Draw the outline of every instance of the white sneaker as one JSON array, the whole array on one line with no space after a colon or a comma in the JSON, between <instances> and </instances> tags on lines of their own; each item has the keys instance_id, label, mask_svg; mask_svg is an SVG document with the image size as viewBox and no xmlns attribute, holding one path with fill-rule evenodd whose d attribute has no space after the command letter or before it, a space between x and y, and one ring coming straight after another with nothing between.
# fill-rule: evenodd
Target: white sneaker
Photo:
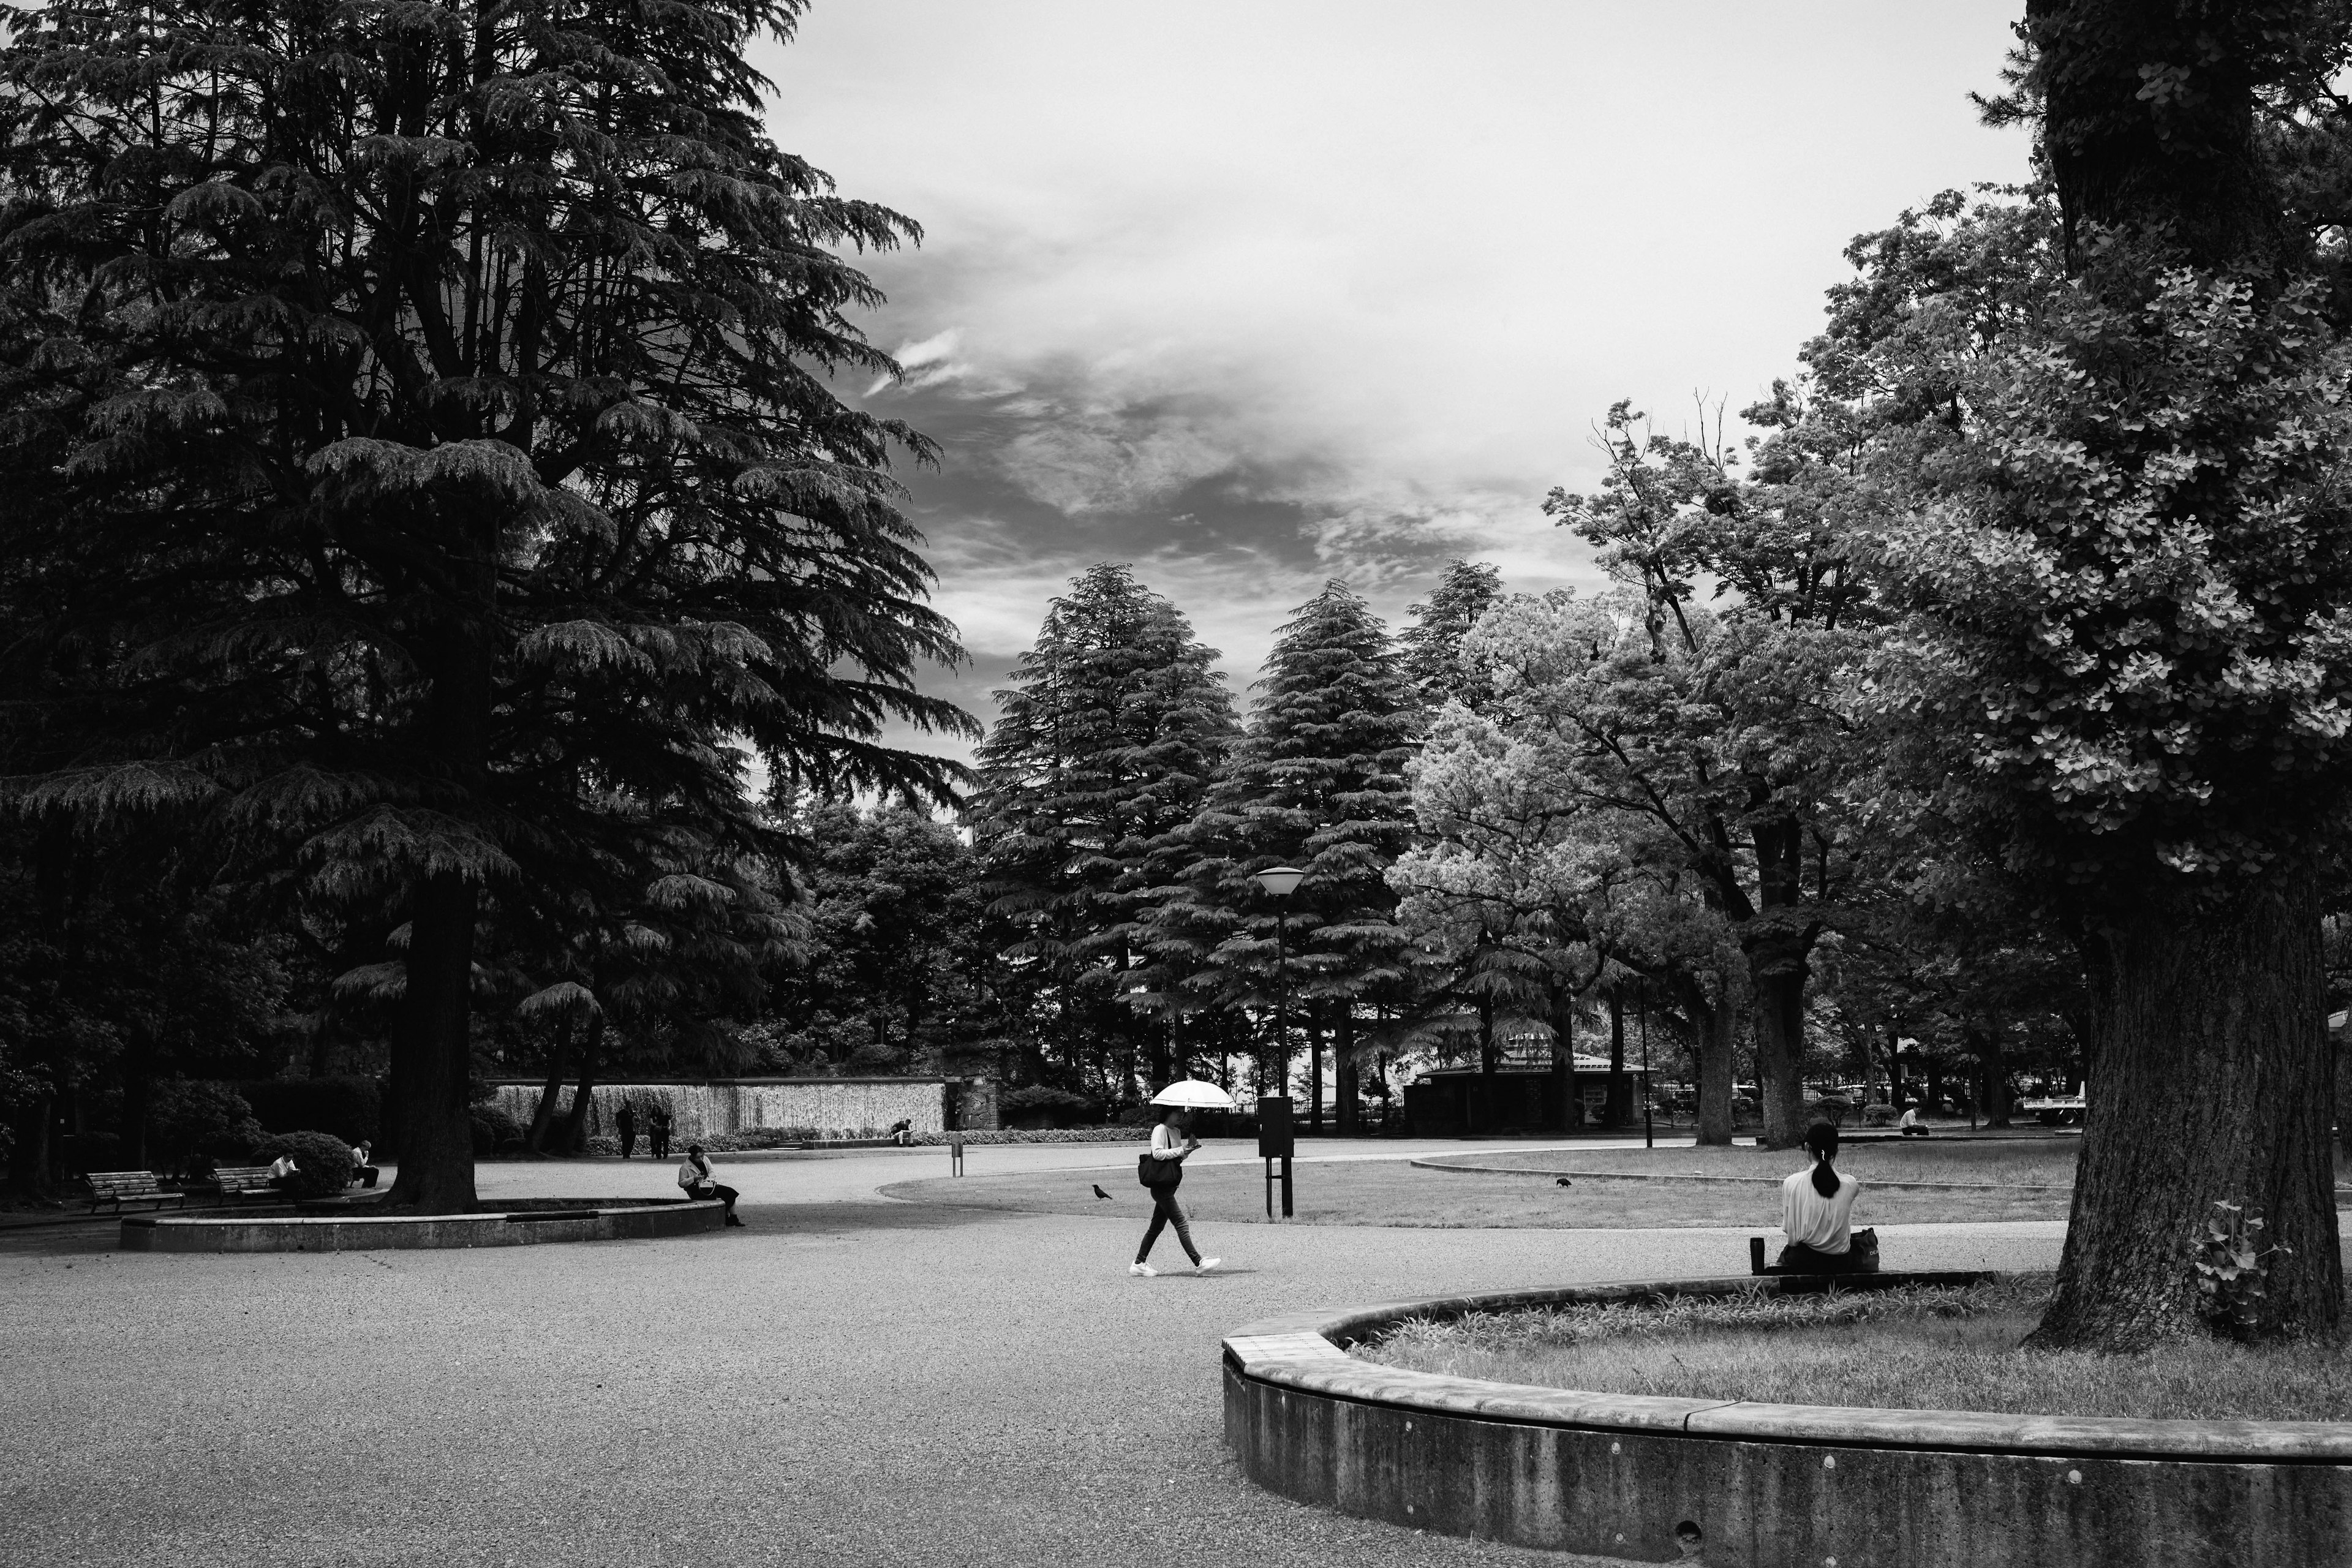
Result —
<instances>
[{"instance_id":1,"label":"white sneaker","mask_svg":"<svg viewBox=\"0 0 2352 1568\"><path fill-rule=\"evenodd\" d=\"M1135 1277L1155 1277L1159 1271L1143 1262L1138 1262L1130 1265L1129 1271L1129 1275Z\"/></svg>"},{"instance_id":2,"label":"white sneaker","mask_svg":"<svg viewBox=\"0 0 2352 1568\"><path fill-rule=\"evenodd\" d=\"M1222 1258L1212 1258L1202 1260L1196 1265L1194 1270L1195 1274L1205 1274L1218 1268L1222 1262Z\"/></svg>"}]
</instances>

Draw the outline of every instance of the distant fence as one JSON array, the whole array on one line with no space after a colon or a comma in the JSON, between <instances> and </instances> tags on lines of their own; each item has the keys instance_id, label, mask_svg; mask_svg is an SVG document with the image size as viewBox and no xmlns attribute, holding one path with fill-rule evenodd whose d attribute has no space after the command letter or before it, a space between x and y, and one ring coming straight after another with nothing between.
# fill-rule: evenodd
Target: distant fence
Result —
<instances>
[{"instance_id":1,"label":"distant fence","mask_svg":"<svg viewBox=\"0 0 2352 1568\"><path fill-rule=\"evenodd\" d=\"M613 1133L614 1119L624 1103L631 1105L639 1135L646 1133L649 1110L657 1104L667 1108L677 1141L762 1129L795 1130L821 1138L879 1137L903 1119L914 1133L993 1130L999 1125L993 1082L935 1078L748 1078L702 1080L653 1080L597 1085L592 1092L588 1133ZM506 1079L495 1082L497 1102L526 1125L534 1115L543 1086L540 1080ZM566 1084L558 1098L558 1115L568 1114L574 1089Z\"/></svg>"}]
</instances>

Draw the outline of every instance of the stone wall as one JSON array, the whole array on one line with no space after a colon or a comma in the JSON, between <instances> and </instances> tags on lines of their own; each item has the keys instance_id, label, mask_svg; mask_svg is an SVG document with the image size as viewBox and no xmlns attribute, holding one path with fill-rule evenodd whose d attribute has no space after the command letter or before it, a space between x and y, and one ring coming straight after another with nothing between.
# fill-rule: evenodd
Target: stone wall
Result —
<instances>
[{"instance_id":1,"label":"stone wall","mask_svg":"<svg viewBox=\"0 0 2352 1568\"><path fill-rule=\"evenodd\" d=\"M963 1130L992 1129L996 1125L994 1085L929 1079L825 1078L663 1081L599 1085L593 1090L589 1133L614 1133L613 1119L624 1100L634 1106L640 1137L645 1133L647 1109L657 1103L668 1106L676 1141L762 1129L791 1130L815 1138L881 1137L902 1118L916 1134L946 1131L950 1099L957 1103L956 1123ZM541 1084L510 1079L497 1084L497 1100L519 1121L528 1125L536 1109ZM559 1115L568 1111L573 1089L567 1085L559 1100Z\"/></svg>"}]
</instances>

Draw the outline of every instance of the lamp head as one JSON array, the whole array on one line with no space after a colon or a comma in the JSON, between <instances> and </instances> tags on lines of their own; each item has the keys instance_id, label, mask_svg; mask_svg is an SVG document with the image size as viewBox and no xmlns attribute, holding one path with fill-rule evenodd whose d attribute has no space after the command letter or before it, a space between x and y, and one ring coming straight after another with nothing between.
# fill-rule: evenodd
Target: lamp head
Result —
<instances>
[{"instance_id":1,"label":"lamp head","mask_svg":"<svg viewBox=\"0 0 2352 1568\"><path fill-rule=\"evenodd\" d=\"M1297 889L1306 873L1301 869L1286 867L1276 867L1261 870L1253 874L1268 893L1277 898L1286 898Z\"/></svg>"}]
</instances>

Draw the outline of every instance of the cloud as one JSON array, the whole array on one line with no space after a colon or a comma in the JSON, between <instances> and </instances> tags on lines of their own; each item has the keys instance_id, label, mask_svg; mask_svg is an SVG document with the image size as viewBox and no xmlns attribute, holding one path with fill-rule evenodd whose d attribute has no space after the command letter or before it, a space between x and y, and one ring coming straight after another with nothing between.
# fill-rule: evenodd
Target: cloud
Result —
<instances>
[{"instance_id":1,"label":"cloud","mask_svg":"<svg viewBox=\"0 0 2352 1568\"><path fill-rule=\"evenodd\" d=\"M754 59L783 89L772 121L784 144L835 174L845 193L911 212L927 228L921 249L866 258L891 303L869 322L906 374L845 389L941 443L940 468L906 476L940 578L938 604L962 626L974 663L936 685L979 713L1067 578L1097 560L1125 560L1187 612L1245 684L1289 610L1339 575L1397 622L1454 555L1494 561L1515 589L1594 581L1589 552L1539 514L1548 488L1597 483L1591 424L1620 396L1671 410L1698 386L1759 395L1813 330L1845 240L1949 185L2025 174L2025 139L1979 130L1963 95L1996 82L2014 0L1890 7L1879 0L1792 0L1765 7L1698 0L1472 0L1437 9L1398 0L1191 0L1183 6L1106 6L1097 0L832 0L811 10L794 47Z\"/></svg>"}]
</instances>

